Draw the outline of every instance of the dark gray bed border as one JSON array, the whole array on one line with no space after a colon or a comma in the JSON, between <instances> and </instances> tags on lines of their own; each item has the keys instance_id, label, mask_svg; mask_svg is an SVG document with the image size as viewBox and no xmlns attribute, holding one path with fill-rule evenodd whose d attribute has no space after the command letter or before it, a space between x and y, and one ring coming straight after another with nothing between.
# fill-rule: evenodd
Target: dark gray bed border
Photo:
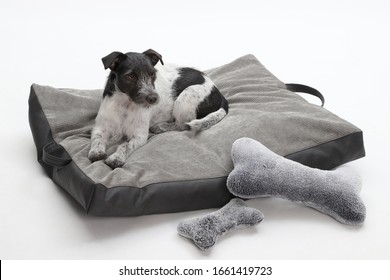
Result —
<instances>
[{"instance_id":1,"label":"dark gray bed border","mask_svg":"<svg viewBox=\"0 0 390 280\"><path fill-rule=\"evenodd\" d=\"M176 182L169 182L152 184L142 188L127 186L121 186L109 188L94 182L82 172L76 164L71 160L70 156L61 146L54 142L49 124L38 100L33 87L31 86L29 101L29 120L30 126L37 151L37 160L44 169L48 177L70 194L82 207L89 214L100 216L135 216L151 214L177 212L220 207L227 203L232 197L226 187L226 177ZM288 158L306 165L322 169L330 169L345 163L365 156L362 131L286 156Z\"/></svg>"}]
</instances>

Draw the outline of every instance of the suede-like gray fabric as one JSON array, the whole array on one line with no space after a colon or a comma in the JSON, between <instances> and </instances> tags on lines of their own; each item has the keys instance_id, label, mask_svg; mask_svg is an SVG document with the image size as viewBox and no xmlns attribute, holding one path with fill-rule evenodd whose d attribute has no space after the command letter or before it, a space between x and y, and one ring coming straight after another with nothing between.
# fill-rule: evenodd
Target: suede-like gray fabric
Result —
<instances>
[{"instance_id":1,"label":"suede-like gray fabric","mask_svg":"<svg viewBox=\"0 0 390 280\"><path fill-rule=\"evenodd\" d=\"M361 184L360 177L349 169L342 166L335 170L328 171L308 167L280 156L271 151L259 142L249 138L242 138L235 141L232 148L232 157L234 164L234 169L228 177L227 186L230 192L236 196L243 198L252 198L264 196L275 196L285 198L292 201L300 202L334 218L342 223L352 225L359 225L364 222L366 210L364 205L358 194L361 188Z\"/></svg>"},{"instance_id":2,"label":"suede-like gray fabric","mask_svg":"<svg viewBox=\"0 0 390 280\"><path fill-rule=\"evenodd\" d=\"M260 223L264 217L262 213L258 210L247 206L242 199L234 198L230 202L220 209L204 216L192 218L182 221L177 228L179 234L184 237L191 239L199 249L204 250L211 248L216 242L218 237L222 236L229 232L242 227L250 227Z\"/></svg>"},{"instance_id":3,"label":"suede-like gray fabric","mask_svg":"<svg viewBox=\"0 0 390 280\"><path fill-rule=\"evenodd\" d=\"M171 182L226 177L233 168L230 153L233 141L242 137L249 137L260 141L275 152L283 156L298 152L342 137L361 130L323 108L309 103L295 93L286 90L285 85L274 76L252 55L246 55L230 63L206 72L213 80L230 104L229 113L222 121L209 129L196 134L190 131L170 132L151 137L146 145L135 151L128 159L124 166L113 170L101 161L91 163L87 157L90 146L90 134L102 97L102 90L86 90L58 89L48 86L32 85L45 114L56 142L65 148L79 168L92 180L109 188L119 186L143 187L154 183Z\"/></svg>"}]
</instances>

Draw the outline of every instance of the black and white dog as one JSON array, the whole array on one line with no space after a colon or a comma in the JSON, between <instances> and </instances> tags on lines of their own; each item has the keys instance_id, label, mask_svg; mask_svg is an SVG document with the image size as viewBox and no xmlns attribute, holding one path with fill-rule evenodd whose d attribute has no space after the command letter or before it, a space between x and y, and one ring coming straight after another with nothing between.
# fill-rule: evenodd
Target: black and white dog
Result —
<instances>
[{"instance_id":1,"label":"black and white dog","mask_svg":"<svg viewBox=\"0 0 390 280\"><path fill-rule=\"evenodd\" d=\"M228 112L228 103L212 81L204 73L192 68L186 68L169 65L164 66L161 55L150 49L142 53L130 53L113 52L102 59L105 69L111 69L103 94L103 100L100 107L91 136L91 146L88 157L92 162L103 159L108 166L115 168L123 166L127 158L132 152L147 143L149 130L153 133L160 133L175 130L204 130L219 122ZM116 151L107 158L106 146L112 143L120 143ZM161 65L155 66L160 61Z\"/></svg>"}]
</instances>

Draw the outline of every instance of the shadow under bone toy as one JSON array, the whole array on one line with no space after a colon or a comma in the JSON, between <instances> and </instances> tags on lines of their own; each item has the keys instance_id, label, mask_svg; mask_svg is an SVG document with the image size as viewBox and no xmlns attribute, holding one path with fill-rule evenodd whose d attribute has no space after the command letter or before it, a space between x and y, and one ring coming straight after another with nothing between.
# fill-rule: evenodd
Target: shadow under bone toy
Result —
<instances>
[{"instance_id":1,"label":"shadow under bone toy","mask_svg":"<svg viewBox=\"0 0 390 280\"><path fill-rule=\"evenodd\" d=\"M274 196L284 198L296 202L300 202L319 211L332 217L342 223L349 225L361 225L365 219L366 210L364 205L358 194L361 188L361 178L346 167L340 167L334 170L327 171L309 167L285 158L276 154L257 141L249 138L240 138L233 143L232 150L232 156L234 168L228 177L227 186L230 192L236 196L247 199L264 196Z\"/></svg>"}]
</instances>

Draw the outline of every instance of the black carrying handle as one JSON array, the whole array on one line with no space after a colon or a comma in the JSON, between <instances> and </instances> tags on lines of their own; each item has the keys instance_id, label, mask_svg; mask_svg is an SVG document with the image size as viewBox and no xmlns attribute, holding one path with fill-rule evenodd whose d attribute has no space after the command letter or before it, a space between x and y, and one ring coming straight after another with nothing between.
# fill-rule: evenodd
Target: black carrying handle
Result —
<instances>
[{"instance_id":1,"label":"black carrying handle","mask_svg":"<svg viewBox=\"0 0 390 280\"><path fill-rule=\"evenodd\" d=\"M318 97L321 101L322 105L321 106L323 107L325 103L325 99L323 95L317 90L311 87L305 85L292 83L287 83L289 84L285 84L288 91L299 92L305 93Z\"/></svg>"},{"instance_id":2,"label":"black carrying handle","mask_svg":"<svg viewBox=\"0 0 390 280\"><path fill-rule=\"evenodd\" d=\"M50 142L43 147L43 152L42 159L45 164L55 167L63 167L70 163L72 160L66 152L64 148L60 145L55 142Z\"/></svg>"}]
</instances>

